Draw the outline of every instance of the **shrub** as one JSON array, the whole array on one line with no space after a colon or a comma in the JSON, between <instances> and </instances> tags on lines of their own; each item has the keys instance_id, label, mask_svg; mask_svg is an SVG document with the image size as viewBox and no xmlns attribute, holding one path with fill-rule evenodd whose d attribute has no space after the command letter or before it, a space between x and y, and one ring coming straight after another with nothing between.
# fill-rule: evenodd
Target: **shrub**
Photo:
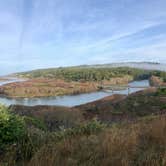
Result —
<instances>
[{"instance_id":1,"label":"shrub","mask_svg":"<svg viewBox=\"0 0 166 166\"><path fill-rule=\"evenodd\" d=\"M115 165L119 166L122 165L126 166L143 165L160 165L162 166L166 165L166 131L165 133L166 125L166 117L159 116L147 121L143 120L133 124L128 124L121 126L116 126L109 128L105 129L99 133L92 133L88 135L83 134L83 135L78 134L73 137L67 137L59 142L55 141L48 144L42 147L34 156L29 164L30 166L34 166L38 165L42 166L63 165L73 165L71 166L80 165L80 166L87 165L93 165L98 166L102 165L104 166Z\"/></svg>"},{"instance_id":2,"label":"shrub","mask_svg":"<svg viewBox=\"0 0 166 166\"><path fill-rule=\"evenodd\" d=\"M41 120L34 117L26 116L23 117L23 118L27 126L33 127L32 126L39 129L47 131L46 130L47 128L44 122Z\"/></svg>"},{"instance_id":3,"label":"shrub","mask_svg":"<svg viewBox=\"0 0 166 166\"><path fill-rule=\"evenodd\" d=\"M166 95L166 88L159 88L157 92L156 93L157 96L162 95Z\"/></svg>"},{"instance_id":4,"label":"shrub","mask_svg":"<svg viewBox=\"0 0 166 166\"><path fill-rule=\"evenodd\" d=\"M166 104L164 104L160 106L161 111L162 110L166 110Z\"/></svg>"},{"instance_id":5,"label":"shrub","mask_svg":"<svg viewBox=\"0 0 166 166\"><path fill-rule=\"evenodd\" d=\"M8 108L4 106L0 106L0 149L2 149L7 145L13 144L18 142L25 134L25 125L24 120L20 117L16 115L10 113L9 109Z\"/></svg>"},{"instance_id":6,"label":"shrub","mask_svg":"<svg viewBox=\"0 0 166 166\"><path fill-rule=\"evenodd\" d=\"M95 119L91 121L84 124L81 124L76 126L72 128L66 129L61 128L61 131L57 132L54 133L53 136L54 134L54 139L58 140L62 140L62 139L71 137L81 135L79 136L84 135L90 135L94 133L97 133L103 130L106 126Z\"/></svg>"}]
</instances>

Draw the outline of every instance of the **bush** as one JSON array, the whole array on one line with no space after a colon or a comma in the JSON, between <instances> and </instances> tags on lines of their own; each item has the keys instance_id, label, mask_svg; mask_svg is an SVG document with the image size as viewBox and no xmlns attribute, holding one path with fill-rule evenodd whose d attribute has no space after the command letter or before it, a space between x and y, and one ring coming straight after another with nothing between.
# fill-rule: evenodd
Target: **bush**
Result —
<instances>
[{"instance_id":1,"label":"bush","mask_svg":"<svg viewBox=\"0 0 166 166\"><path fill-rule=\"evenodd\" d=\"M24 136L25 132L25 126L24 122L22 118L16 115L10 113L9 109L8 108L4 106L0 106L0 149L2 150L4 149L6 145L8 145L16 143Z\"/></svg>"},{"instance_id":2,"label":"bush","mask_svg":"<svg viewBox=\"0 0 166 166\"><path fill-rule=\"evenodd\" d=\"M65 138L73 137L74 136L89 135L100 132L101 131L106 127L106 125L101 123L95 119L87 123L75 126L75 127L67 129L63 129L62 127L61 131L57 132L54 133L53 136L55 140L61 140Z\"/></svg>"},{"instance_id":3,"label":"bush","mask_svg":"<svg viewBox=\"0 0 166 166\"><path fill-rule=\"evenodd\" d=\"M160 106L161 111L162 110L166 110L166 104L164 104Z\"/></svg>"},{"instance_id":4,"label":"bush","mask_svg":"<svg viewBox=\"0 0 166 166\"><path fill-rule=\"evenodd\" d=\"M134 165L139 166L145 165L160 166L166 166L166 131L165 133L166 125L166 116L157 116L149 120L143 120L133 124L128 124L121 126L112 126L114 127L104 129L103 131L96 134L94 132L89 135L81 134L83 135L78 134L73 137L67 137L59 142L55 141L43 146L33 157L29 165L32 166L41 165L39 166L65 165L70 165L74 166L78 165L82 166L85 165L89 166L93 165L98 166L102 165L107 166L114 165L121 166L119 165L130 166Z\"/></svg>"},{"instance_id":5,"label":"bush","mask_svg":"<svg viewBox=\"0 0 166 166\"><path fill-rule=\"evenodd\" d=\"M159 88L156 94L156 95L160 96L158 95L166 95L166 88Z\"/></svg>"},{"instance_id":6,"label":"bush","mask_svg":"<svg viewBox=\"0 0 166 166\"><path fill-rule=\"evenodd\" d=\"M24 116L23 118L27 126L32 127L32 126L39 129L46 131L47 129L47 128L44 122L41 120L34 117Z\"/></svg>"}]
</instances>

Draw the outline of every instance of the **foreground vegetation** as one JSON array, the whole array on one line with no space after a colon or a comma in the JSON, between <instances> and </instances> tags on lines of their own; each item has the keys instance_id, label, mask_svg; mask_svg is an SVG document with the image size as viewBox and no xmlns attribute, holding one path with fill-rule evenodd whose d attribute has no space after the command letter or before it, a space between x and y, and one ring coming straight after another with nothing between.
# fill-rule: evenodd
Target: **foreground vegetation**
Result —
<instances>
[{"instance_id":1,"label":"foreground vegetation","mask_svg":"<svg viewBox=\"0 0 166 166\"><path fill-rule=\"evenodd\" d=\"M142 165L164 166L166 163L166 139L165 141L166 134L165 130L166 126L166 117L152 117L152 119L146 120L141 120L141 121L131 125L127 124L123 126L113 126L110 128L102 129L102 131L98 133L91 132L87 134L83 134L79 133L77 134L73 134L62 140L58 142L53 141L46 145L41 148L35 155L30 162L30 165L35 166L39 165L42 166L49 165L47 166L60 165L91 165L98 166L102 165L106 166L115 165L129 166Z\"/></svg>"},{"instance_id":2,"label":"foreground vegetation","mask_svg":"<svg viewBox=\"0 0 166 166\"><path fill-rule=\"evenodd\" d=\"M9 145L16 143L24 136L25 132L25 127L24 120L20 117L16 115L11 114L8 109L4 106L0 106L0 150L6 149L5 148Z\"/></svg>"},{"instance_id":3,"label":"foreground vegetation","mask_svg":"<svg viewBox=\"0 0 166 166\"><path fill-rule=\"evenodd\" d=\"M12 165L10 166L18 165L39 166L70 165L91 165L100 166L101 164L106 166L113 165L124 165L128 166L135 165L149 165L164 166L166 163L166 143L165 139L166 135L166 116L152 116L152 117L141 119L134 123L120 125L116 124L110 127L103 124L95 120L76 126L72 128L66 129L61 128L61 131L51 132L45 131L40 129L36 126L27 127L23 136L21 131L17 136L17 140L13 139L9 144L4 143L6 147L5 151L1 152L1 165ZM17 126L15 126L15 129L21 129ZM17 124L17 120L15 123Z\"/></svg>"},{"instance_id":4,"label":"foreground vegetation","mask_svg":"<svg viewBox=\"0 0 166 166\"><path fill-rule=\"evenodd\" d=\"M0 165L5 166L13 166L18 165L33 166L76 165L82 165L89 166L93 165L98 166L102 165L107 166L113 165L132 166L138 165L153 166L166 166L166 112L165 101L166 92L164 88L163 89L153 90L147 90L133 94L128 97L122 96L108 97L92 103L85 106L81 106L74 108L60 107L38 106L34 107L14 106L8 108L4 106L0 106Z\"/></svg>"}]
</instances>

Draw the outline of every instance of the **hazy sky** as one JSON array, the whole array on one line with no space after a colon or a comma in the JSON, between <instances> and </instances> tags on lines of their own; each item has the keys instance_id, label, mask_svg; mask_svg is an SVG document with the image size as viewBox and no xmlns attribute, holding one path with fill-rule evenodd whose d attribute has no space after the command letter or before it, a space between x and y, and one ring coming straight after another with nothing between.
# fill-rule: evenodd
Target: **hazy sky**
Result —
<instances>
[{"instance_id":1,"label":"hazy sky","mask_svg":"<svg viewBox=\"0 0 166 166\"><path fill-rule=\"evenodd\" d=\"M0 0L0 73L12 72L37 68L59 66L102 63L133 61L149 61L166 62L166 0Z\"/></svg>"}]
</instances>

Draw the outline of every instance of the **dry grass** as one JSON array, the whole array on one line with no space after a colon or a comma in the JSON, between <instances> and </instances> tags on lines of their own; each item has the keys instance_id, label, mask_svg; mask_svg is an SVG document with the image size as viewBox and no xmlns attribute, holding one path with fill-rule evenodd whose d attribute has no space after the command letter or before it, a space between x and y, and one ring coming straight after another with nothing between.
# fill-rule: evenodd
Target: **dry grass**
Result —
<instances>
[{"instance_id":1,"label":"dry grass","mask_svg":"<svg viewBox=\"0 0 166 166\"><path fill-rule=\"evenodd\" d=\"M63 80L49 79L34 79L23 82L11 83L0 87L0 91L2 95L3 94L9 97L15 98L20 97L41 97L54 96L58 96L70 94L74 94L85 93L95 91L98 89L98 83L96 82L76 82L72 81L68 82Z\"/></svg>"},{"instance_id":2,"label":"dry grass","mask_svg":"<svg viewBox=\"0 0 166 166\"><path fill-rule=\"evenodd\" d=\"M32 117L36 119L38 119L44 122L47 127L47 128L49 131L53 131L59 129L60 126L65 128L69 128L74 126L84 121L83 113L80 111L76 109L67 107L59 106L34 106L32 107L28 106L14 105L10 107L11 111L19 115L24 116Z\"/></svg>"},{"instance_id":3,"label":"dry grass","mask_svg":"<svg viewBox=\"0 0 166 166\"><path fill-rule=\"evenodd\" d=\"M23 97L32 97L30 98L37 97L44 97L53 96L70 95L83 93L87 93L91 92L96 91L100 88L97 88L100 86L101 82L95 81L68 81L61 79L35 78L37 79L32 79L22 82L11 83L4 85L0 87L0 93L7 96L12 98ZM104 84L114 84L112 85L121 84L127 84L130 80L131 82L132 78L128 76L124 76L126 77L119 77L113 78L109 81L104 80L103 83Z\"/></svg>"},{"instance_id":4,"label":"dry grass","mask_svg":"<svg viewBox=\"0 0 166 166\"><path fill-rule=\"evenodd\" d=\"M166 116L160 116L151 119L140 121L134 124L127 124L121 127L117 126L110 128L105 130L99 134L93 134L89 136L81 136L79 135L72 137L67 138L59 142L52 142L42 147L36 154L32 159L29 165L32 166L67 166L101 166L136 166L134 165L143 166L141 165L150 166L165 166L166 164Z\"/></svg>"}]
</instances>

